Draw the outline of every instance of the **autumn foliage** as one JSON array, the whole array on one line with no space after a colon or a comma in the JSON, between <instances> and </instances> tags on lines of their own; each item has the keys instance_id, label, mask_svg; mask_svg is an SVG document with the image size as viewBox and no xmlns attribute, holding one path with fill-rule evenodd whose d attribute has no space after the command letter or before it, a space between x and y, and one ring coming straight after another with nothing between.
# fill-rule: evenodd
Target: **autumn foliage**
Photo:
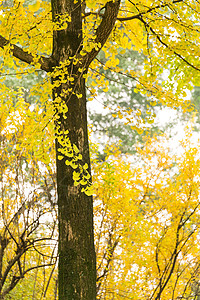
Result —
<instances>
[{"instance_id":1,"label":"autumn foliage","mask_svg":"<svg viewBox=\"0 0 200 300\"><path fill-rule=\"evenodd\" d=\"M200 209L199 196L200 188L199 167L200 162L199 157L199 140L192 141L192 133L188 128L184 137L179 143L178 153L174 153L174 149L170 146L171 140L165 136L147 139L142 148L138 148L137 156L130 161L120 156L116 149L108 154L106 163L94 163L94 178L98 182L95 192L95 226L96 248L98 261L97 266L97 281L98 299L121 299L125 298L138 299L196 299L199 294L199 278L200 272L199 249L199 219Z\"/></svg>"},{"instance_id":2,"label":"autumn foliage","mask_svg":"<svg viewBox=\"0 0 200 300\"><path fill-rule=\"evenodd\" d=\"M47 129L39 135L34 126L39 126L40 115L36 107L34 112L29 109L29 105L25 102L20 91L14 92L6 96L7 99L1 98L0 124L1 135L0 136L0 153L1 161L0 166L1 190L0 194L1 208L0 237L0 291L1 299L7 299L7 297L13 297L13 299L21 299L25 294L27 298L32 297L38 299L42 296L53 295L56 291L55 284L52 283L49 289L49 282L55 282L57 275L53 273L57 259L57 210L55 207L55 162L52 139L50 133ZM35 142L38 138L41 147L43 142L44 151L42 153ZM32 130L33 139L31 144L30 137L30 125ZM12 103L17 99L16 106ZM17 290L12 290L17 286Z\"/></svg>"},{"instance_id":3,"label":"autumn foliage","mask_svg":"<svg viewBox=\"0 0 200 300\"><path fill-rule=\"evenodd\" d=\"M143 94L146 98L145 108L139 103L124 109L118 103L113 110L108 104L106 108L111 111L114 118L122 120L138 133L150 132L155 116L155 108L157 104L179 109L183 112L191 110L188 95L193 86L199 84L200 65L199 60L199 0L122 0L54 0L50 1L32 0L8 0L0 2L0 57L0 92L1 96L0 121L0 174L1 178L0 279L1 299L5 296L35 270L35 281L42 276L35 261L42 261L41 270L48 270L48 281L45 276L41 297L46 297L56 264L58 250L58 281L55 276L53 292L48 296L56 299L58 282L59 300L95 300L97 283L97 296L101 299L116 299L126 297L137 299L186 299L198 297L198 223L199 205L198 148L190 143L189 132L182 144L182 154L173 156L171 150L164 146L167 141L164 137L147 140L142 147L138 148L135 161L123 160L119 153L111 155L109 150L105 162L93 161L94 185L92 184L87 121L87 101L95 99L101 89L105 96L109 89L109 83L134 85L134 92ZM143 63L136 68L120 66L119 55L131 60L133 51L141 54ZM93 193L95 201L95 231L97 259L97 281L93 223ZM52 219L52 224L47 224L44 215ZM30 257L34 257L31 266L26 263ZM40 252L41 242L47 253ZM118 81L119 75L129 82ZM54 226L58 220L58 235ZM55 243L58 237L58 249Z\"/></svg>"}]
</instances>

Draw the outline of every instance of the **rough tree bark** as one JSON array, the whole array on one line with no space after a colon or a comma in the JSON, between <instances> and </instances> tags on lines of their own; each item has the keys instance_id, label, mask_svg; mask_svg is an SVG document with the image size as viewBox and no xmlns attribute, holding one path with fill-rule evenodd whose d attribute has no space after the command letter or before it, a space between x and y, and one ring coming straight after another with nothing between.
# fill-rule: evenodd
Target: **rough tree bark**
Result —
<instances>
[{"instance_id":1,"label":"rough tree bark","mask_svg":"<svg viewBox=\"0 0 200 300\"><path fill-rule=\"evenodd\" d=\"M92 198L81 192L81 185L74 187L73 174L73 169L65 164L65 158L61 160L58 159L59 149L63 147L56 140L57 166L57 181L59 228L59 273L58 275L59 299L95 299L96 295L95 286L96 277L95 262L95 253L93 237L93 213ZM80 73L78 72L79 64L73 66L73 59L67 67L67 73L74 78L73 84L70 85L69 81L61 84L53 90L53 101L58 94L68 107L67 119L64 118L61 112L56 123L57 128L63 131L70 130L68 135L71 143L76 145L82 155L83 159L82 163L86 163L90 166L87 126L85 83L84 78L80 77ZM53 42L53 52L52 56L57 66L80 52L82 40L82 27L81 0L74 4L74 1L68 0L53 0L52 7L53 21L57 21L57 16L68 14L72 19L65 30L54 31ZM79 100L76 95L77 92L83 96ZM71 87L74 93L68 92ZM53 82L60 79L56 78L51 81Z\"/></svg>"},{"instance_id":2,"label":"rough tree bark","mask_svg":"<svg viewBox=\"0 0 200 300\"><path fill-rule=\"evenodd\" d=\"M59 300L76 299L92 300L96 298L96 268L94 242L93 227L93 211L92 196L88 196L83 193L80 186L75 187L72 177L72 168L66 165L64 160L57 160L57 175L58 197L59 219ZM71 142L77 146L83 158L82 164L87 163L90 167L89 149L87 127L86 95L85 90L85 81L78 71L79 67L84 67L86 73L90 63L96 56L99 50L94 49L84 57L80 56L78 64L74 65L71 63L68 67L68 73L72 75L74 80L72 85L67 84L63 84L54 90L53 97L60 94L68 107L67 120L60 114L59 119L62 131L69 130L69 137ZM69 57L79 57L79 54L82 49L82 0L76 2L69 0L53 0L52 4L53 20L60 14L70 14L71 21L65 30L54 32L53 59L58 66L62 62L66 61ZM109 2L106 7L105 14L101 24L96 32L96 42L101 44L101 48L106 41L115 23L119 7L119 1L117 2ZM68 90L71 88L75 94L63 94L63 90ZM57 149L57 156L59 153L58 149L62 146L56 143ZM78 99L76 93L81 94L82 98Z\"/></svg>"},{"instance_id":3,"label":"rough tree bark","mask_svg":"<svg viewBox=\"0 0 200 300\"><path fill-rule=\"evenodd\" d=\"M52 0L52 20L58 23L60 16L70 15L71 20L68 24L67 28L60 30L55 30L53 34L53 49L52 56L48 58L44 57L40 57L39 61L42 69L49 73L52 78L52 84L60 79L52 75L55 68L66 62L71 57L76 56L79 62L73 65L73 58L67 68L67 73L71 75L74 79L73 84L68 81L62 83L53 89L53 99L56 103L58 96L68 105L67 119L62 113L58 111L58 118L55 125L58 130L69 131L68 136L72 144L76 145L82 155L82 164L88 163L90 173L89 143L88 142L85 80L82 75L78 70L80 67L85 69L84 74L86 74L90 64L104 45L112 30L116 21L120 4L120 0L115 0L107 2L101 22L95 33L96 38L95 41L99 45L99 49L94 49L83 56L79 55L82 48L82 36L83 8L85 4L83 0ZM80 186L74 186L72 175L74 170L65 164L67 157L61 160L58 159L59 149L63 146L56 141L57 186L59 218L59 263L58 272L59 300L96 300L96 262L94 245L93 224L93 209L92 196L88 196L82 192ZM34 61L32 55L14 44L12 50L14 56L30 64ZM8 42L4 37L0 36L0 47L4 47ZM83 96L78 100L77 93ZM69 93L70 88L73 90Z\"/></svg>"}]
</instances>

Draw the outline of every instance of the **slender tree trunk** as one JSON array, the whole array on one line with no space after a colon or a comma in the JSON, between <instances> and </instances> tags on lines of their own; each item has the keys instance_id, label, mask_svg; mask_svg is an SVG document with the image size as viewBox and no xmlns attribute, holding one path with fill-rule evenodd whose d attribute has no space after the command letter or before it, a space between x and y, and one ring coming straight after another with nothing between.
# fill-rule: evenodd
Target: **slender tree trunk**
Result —
<instances>
[{"instance_id":1,"label":"slender tree trunk","mask_svg":"<svg viewBox=\"0 0 200 300\"><path fill-rule=\"evenodd\" d=\"M94 241L93 226L93 207L92 196L88 196L81 192L82 186L74 186L73 174L73 170L71 166L66 165L67 156L61 160L57 159L60 154L59 149L64 147L56 140L57 168L58 215L59 221L59 265L58 278L59 300L92 300L96 299L96 267ZM85 82L78 69L80 66L73 65L73 58L70 62L70 58L79 53L82 47L82 29L81 0L77 1L65 0L56 0L52 2L53 21L57 21L57 15L68 15L72 18L66 29L60 30L54 32L53 47L53 57L58 67L63 63L68 62L65 71L66 82L60 83L53 91L53 99L56 103L58 97L68 106L67 118L64 117L63 113L58 111L58 118L56 122L56 131L61 132L69 131L64 138L69 138L72 145L76 145L82 156L82 164L87 163L90 171L89 145L88 143L87 120ZM52 84L59 80L59 76L52 79ZM68 80L67 76L73 77L73 81ZM78 98L77 93L82 96Z\"/></svg>"}]
</instances>

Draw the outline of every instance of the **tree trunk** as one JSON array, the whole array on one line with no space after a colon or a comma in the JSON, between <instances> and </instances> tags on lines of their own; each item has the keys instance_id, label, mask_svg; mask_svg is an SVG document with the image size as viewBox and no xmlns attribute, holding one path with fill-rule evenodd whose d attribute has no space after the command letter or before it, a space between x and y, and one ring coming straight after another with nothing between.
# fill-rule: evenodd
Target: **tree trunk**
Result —
<instances>
[{"instance_id":1,"label":"tree trunk","mask_svg":"<svg viewBox=\"0 0 200 300\"><path fill-rule=\"evenodd\" d=\"M59 232L59 272L58 276L59 288L59 300L76 299L92 300L96 298L96 272L95 253L93 237L93 211L92 196L88 196L81 192L81 186L74 186L73 175L73 171L72 167L65 164L65 159L59 160L58 158L60 145L57 140L56 144L57 162L57 179ZM70 141L78 147L83 158L83 163L90 165L87 132L86 107L85 86L85 82L81 80L80 88L83 96L81 100L74 95L68 103L68 111L66 120L60 116L63 131L68 129Z\"/></svg>"},{"instance_id":2,"label":"tree trunk","mask_svg":"<svg viewBox=\"0 0 200 300\"><path fill-rule=\"evenodd\" d=\"M96 299L96 267L94 241L93 226L93 207L92 196L88 196L81 191L81 186L74 186L73 174L73 170L71 166L66 165L66 161L70 159L66 155L61 161L57 158L61 154L59 149L65 148L56 139L57 171L58 214L59 222L59 255L58 278L59 300L92 300ZM56 105L59 98L68 106L67 119L60 110L57 111L58 117L56 121L56 128L57 132L63 132L62 136L67 139L68 137L72 145L76 145L82 157L81 165L88 163L90 173L89 143L88 145L87 119L85 81L78 70L79 66L73 65L73 58L70 62L69 58L80 53L82 40L82 29L81 0L74 4L77 1L65 0L56 0L52 2L52 12L54 21L58 21L57 16L67 14L72 18L66 29L60 30L54 32L53 47L53 54L52 56L58 67L67 62L67 69L59 71L64 74L64 82L53 89L53 99ZM52 83L58 82L60 79L59 75L52 79ZM68 80L68 76L73 77L73 81ZM76 97L76 93L83 96L80 98ZM68 135L63 133L68 130Z\"/></svg>"},{"instance_id":3,"label":"tree trunk","mask_svg":"<svg viewBox=\"0 0 200 300\"><path fill-rule=\"evenodd\" d=\"M84 0L52 0L52 16L54 22L60 22L61 26L63 18L65 27L66 19L70 17L67 28L55 30L53 36L53 50L51 60L54 61L54 72L52 73L53 95L53 99L57 113L57 119L55 123L57 133L61 138L56 139L58 211L59 223L59 255L58 280L59 300L96 300L96 260L94 244L93 223L93 206L92 197L87 195L81 191L82 185L75 186L73 178L73 168L65 163L70 159L66 152L63 159L59 159L60 152L65 151L64 139L69 139L71 144L76 146L82 156L81 165L87 164L89 173L91 173L90 169L89 146L88 141L87 122L86 101L85 80L83 74L86 74L90 63L95 57L103 46L107 39L115 23L120 4L120 0L108 2L105 7L105 13L101 23L96 32L96 43L101 47L98 49L94 49L89 53L81 54L83 38L82 33L82 16L84 4ZM60 108L63 104L68 106L68 110L66 116Z\"/></svg>"},{"instance_id":4,"label":"tree trunk","mask_svg":"<svg viewBox=\"0 0 200 300\"><path fill-rule=\"evenodd\" d=\"M104 7L104 11L101 15L101 21L98 27L94 32L94 41L97 45L88 53L81 54L83 37L82 34L82 19L83 7L85 7L85 0L51 0L52 10L52 19L54 23L53 42L53 49L51 57L42 56L38 56L38 62L42 70L48 72L51 76L53 86L53 102L57 111L55 125L56 132L65 139L69 138L72 145L75 145L82 157L81 166L87 165L90 174L90 166L87 124L85 83L84 77L90 64L104 45L112 30L116 21L120 5L120 0L111 0L106 3ZM65 147L60 139L56 139L56 148L57 182L59 225L59 263L58 272L59 300L96 300L96 262L94 245L93 226L93 210L92 197L85 194L81 191L82 186L74 186L73 171L72 167L66 164L69 158L66 152L63 159L59 160L60 149L64 151ZM34 63L35 57L28 51L16 45L11 45L11 51L16 58L28 64ZM0 35L0 47L3 48L11 42ZM62 108L63 103L68 106L67 119ZM76 55L78 62L74 59Z\"/></svg>"}]
</instances>

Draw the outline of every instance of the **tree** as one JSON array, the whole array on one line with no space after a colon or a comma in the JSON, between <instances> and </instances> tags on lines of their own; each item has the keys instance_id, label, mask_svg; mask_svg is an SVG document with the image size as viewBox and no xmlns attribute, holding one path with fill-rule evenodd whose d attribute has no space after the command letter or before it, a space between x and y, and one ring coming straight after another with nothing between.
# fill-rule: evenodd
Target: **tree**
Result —
<instances>
[{"instance_id":1,"label":"tree","mask_svg":"<svg viewBox=\"0 0 200 300\"><path fill-rule=\"evenodd\" d=\"M185 102L184 88L188 83L188 76L193 83L198 80L199 63L197 59L199 51L199 29L196 23L198 16L198 2L178 0L162 1L112 1L52 0L51 5L45 1L30 4L17 1L2 4L0 45L3 49L4 62L8 67L12 67L22 72L33 72L41 69L48 73L50 79L45 78L40 90L36 87L33 92L40 96L43 104L43 116L49 116L49 121L43 123L45 129L48 122L54 121L55 126L58 206L59 224L59 299L96 299L96 279L95 254L93 236L93 223L92 192L90 174L89 145L88 146L85 82L87 75L96 81L93 85L103 86L102 78L91 72L92 68L98 70L98 60L94 60L102 48L107 55L108 59L104 68L109 68L114 72L120 72L115 54L119 46L127 49L135 45L136 50L142 50L147 57L146 70L138 73L133 70L125 70L125 75L137 81L137 91L146 92L149 99L149 108L155 104L156 99L162 103L171 106L177 106ZM162 71L170 66L170 79L174 73L178 83L176 88L169 82L164 87L157 79L157 75ZM134 111L130 108L127 112L127 120L134 119L134 125L132 129L142 130L143 121L140 110ZM184 75L178 81L177 69L181 70ZM51 109L49 104L51 92L53 101ZM118 109L117 115L120 119L123 113ZM32 65L33 69L26 69L26 64ZM1 72L5 72L5 68L1 65ZM91 93L95 95L95 89L91 88ZM6 87L2 85L2 91Z\"/></svg>"},{"instance_id":2,"label":"tree","mask_svg":"<svg viewBox=\"0 0 200 300\"><path fill-rule=\"evenodd\" d=\"M22 97L22 91L11 91L5 98L1 94L0 129L0 185L1 189L0 196L1 213L0 232L0 299L8 299L14 295L14 299L21 299L23 295L23 289L17 291L15 286L20 286L25 279L30 282L27 284L26 293L27 297L39 298L39 295L44 294L48 295L48 288L57 259L57 211L55 205L55 195L51 193L55 187L54 168L55 160L52 142L53 127L49 126L45 131L40 133L40 142L45 148L45 153L41 153L38 148L29 142L29 147L25 146L29 137L31 125L34 129L40 118L37 107L32 111L29 110L29 106ZM32 132L33 139L39 138L38 133ZM40 288L36 282L36 278L40 278ZM51 221L47 221L50 217Z\"/></svg>"},{"instance_id":3,"label":"tree","mask_svg":"<svg viewBox=\"0 0 200 300\"><path fill-rule=\"evenodd\" d=\"M135 161L128 156L124 159L116 147L109 149L105 162L95 162L94 167L94 174L93 178L95 182L94 204L95 218L95 236L97 255L97 285L98 299L122 299L126 298L135 299L199 299L199 279L200 271L199 248L199 232L200 222L199 215L200 211L199 196L200 191L199 168L199 139L194 141L194 131L186 127L184 139L179 142L179 151L174 153L171 139L165 135L146 139L142 149L138 147Z\"/></svg>"}]
</instances>

